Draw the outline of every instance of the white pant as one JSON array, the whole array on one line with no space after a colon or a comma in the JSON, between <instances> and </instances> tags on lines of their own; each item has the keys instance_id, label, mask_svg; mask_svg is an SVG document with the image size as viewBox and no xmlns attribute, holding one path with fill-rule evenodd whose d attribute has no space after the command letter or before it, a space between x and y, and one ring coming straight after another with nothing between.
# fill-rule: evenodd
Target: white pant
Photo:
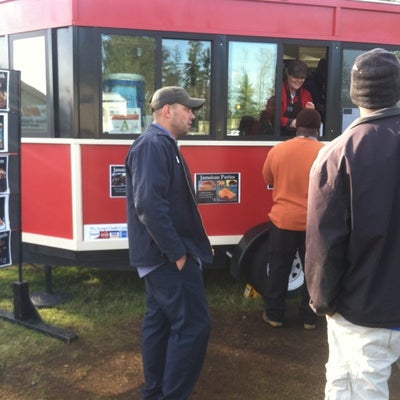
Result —
<instances>
[{"instance_id":1,"label":"white pant","mask_svg":"<svg viewBox=\"0 0 400 400\"><path fill-rule=\"evenodd\" d=\"M336 313L331 317L327 317L329 357L326 367L326 375L325 400L389 400L388 380L391 373L391 366L400 356L400 331L378 328L371 328L353 324L345 319L340 314Z\"/></svg>"}]
</instances>

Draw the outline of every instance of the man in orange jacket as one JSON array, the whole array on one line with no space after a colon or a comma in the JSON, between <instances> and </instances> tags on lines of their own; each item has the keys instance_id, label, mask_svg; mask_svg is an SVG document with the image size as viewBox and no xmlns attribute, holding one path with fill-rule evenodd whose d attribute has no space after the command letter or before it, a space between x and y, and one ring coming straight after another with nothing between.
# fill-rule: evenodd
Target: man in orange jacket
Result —
<instances>
[{"instance_id":1,"label":"man in orange jacket","mask_svg":"<svg viewBox=\"0 0 400 400\"><path fill-rule=\"evenodd\" d=\"M269 213L270 222L269 239L269 257L267 290L264 298L265 308L263 315L263 320L273 327L282 327L286 307L285 300L287 292L289 276L294 258L298 252L304 267L305 247L305 238L309 176L311 166L323 144L317 138L321 123L320 113L313 109L304 109L297 116L297 124L296 137L281 143L272 148L269 152L262 168L262 173L266 185L273 185L273 205ZM309 307L309 297L306 285L304 285L300 314L305 329L315 329L317 315Z\"/></svg>"}]
</instances>

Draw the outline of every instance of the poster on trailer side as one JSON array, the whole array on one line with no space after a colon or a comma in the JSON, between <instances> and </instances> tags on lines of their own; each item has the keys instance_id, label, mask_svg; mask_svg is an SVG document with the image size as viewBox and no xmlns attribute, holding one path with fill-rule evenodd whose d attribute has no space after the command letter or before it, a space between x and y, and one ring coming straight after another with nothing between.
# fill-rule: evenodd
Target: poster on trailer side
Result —
<instances>
[{"instance_id":1,"label":"poster on trailer side","mask_svg":"<svg viewBox=\"0 0 400 400\"><path fill-rule=\"evenodd\" d=\"M195 176L195 190L198 203L203 204L240 203L240 173L197 173Z\"/></svg>"},{"instance_id":2,"label":"poster on trailer side","mask_svg":"<svg viewBox=\"0 0 400 400\"><path fill-rule=\"evenodd\" d=\"M0 111L8 111L9 109L8 97L9 87L9 73L8 71L0 70Z\"/></svg>"},{"instance_id":3,"label":"poster on trailer side","mask_svg":"<svg viewBox=\"0 0 400 400\"><path fill-rule=\"evenodd\" d=\"M10 231L6 231L4 232L0 232L0 268L6 267L12 265L11 250L11 233Z\"/></svg>"},{"instance_id":4,"label":"poster on trailer side","mask_svg":"<svg viewBox=\"0 0 400 400\"><path fill-rule=\"evenodd\" d=\"M9 213L9 198L8 175L8 156L2 156L0 159L0 268L5 267L11 265L12 260L11 253L11 231Z\"/></svg>"},{"instance_id":5,"label":"poster on trailer side","mask_svg":"<svg viewBox=\"0 0 400 400\"><path fill-rule=\"evenodd\" d=\"M124 165L110 165L110 197L113 198L122 197L126 197L126 169Z\"/></svg>"},{"instance_id":6,"label":"poster on trailer side","mask_svg":"<svg viewBox=\"0 0 400 400\"><path fill-rule=\"evenodd\" d=\"M8 230L12 229L10 228L9 207L9 195L0 195L0 232Z\"/></svg>"},{"instance_id":7,"label":"poster on trailer side","mask_svg":"<svg viewBox=\"0 0 400 400\"><path fill-rule=\"evenodd\" d=\"M4 152L8 151L8 114L0 112L0 152Z\"/></svg>"},{"instance_id":8,"label":"poster on trailer side","mask_svg":"<svg viewBox=\"0 0 400 400\"><path fill-rule=\"evenodd\" d=\"M0 193L10 192L9 191L8 168L8 156L0 156Z\"/></svg>"}]
</instances>

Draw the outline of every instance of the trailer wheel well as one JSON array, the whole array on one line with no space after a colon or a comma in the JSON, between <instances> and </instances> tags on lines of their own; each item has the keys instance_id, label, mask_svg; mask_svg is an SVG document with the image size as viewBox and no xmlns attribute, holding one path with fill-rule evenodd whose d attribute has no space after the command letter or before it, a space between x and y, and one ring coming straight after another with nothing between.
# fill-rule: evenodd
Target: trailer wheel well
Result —
<instances>
[{"instance_id":1,"label":"trailer wheel well","mask_svg":"<svg viewBox=\"0 0 400 400\"><path fill-rule=\"evenodd\" d=\"M266 291L267 280L268 254L269 223L266 222L257 225L249 230L245 234L236 247L232 255L230 266L230 273L238 280L244 280L248 283L258 292L263 296ZM293 262L291 274L289 278L288 292L288 296L293 297L301 293L304 283L304 278L303 267L300 259L297 254Z\"/></svg>"}]
</instances>

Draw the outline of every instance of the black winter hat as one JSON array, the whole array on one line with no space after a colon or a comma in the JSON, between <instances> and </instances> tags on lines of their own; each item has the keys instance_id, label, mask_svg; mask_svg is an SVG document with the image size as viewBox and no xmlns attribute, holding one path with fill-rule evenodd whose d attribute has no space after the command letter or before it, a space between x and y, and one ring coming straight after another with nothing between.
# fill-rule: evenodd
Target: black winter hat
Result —
<instances>
[{"instance_id":1,"label":"black winter hat","mask_svg":"<svg viewBox=\"0 0 400 400\"><path fill-rule=\"evenodd\" d=\"M395 105L400 98L400 62L396 55L381 48L376 48L357 56L351 72L351 81L350 94L352 102L357 106L373 110L388 107Z\"/></svg>"},{"instance_id":2,"label":"black winter hat","mask_svg":"<svg viewBox=\"0 0 400 400\"><path fill-rule=\"evenodd\" d=\"M321 121L321 117L319 113L319 112L314 109L302 109L298 114L296 118L296 127L298 128L302 127L303 128L314 129L318 130L320 129Z\"/></svg>"}]
</instances>

